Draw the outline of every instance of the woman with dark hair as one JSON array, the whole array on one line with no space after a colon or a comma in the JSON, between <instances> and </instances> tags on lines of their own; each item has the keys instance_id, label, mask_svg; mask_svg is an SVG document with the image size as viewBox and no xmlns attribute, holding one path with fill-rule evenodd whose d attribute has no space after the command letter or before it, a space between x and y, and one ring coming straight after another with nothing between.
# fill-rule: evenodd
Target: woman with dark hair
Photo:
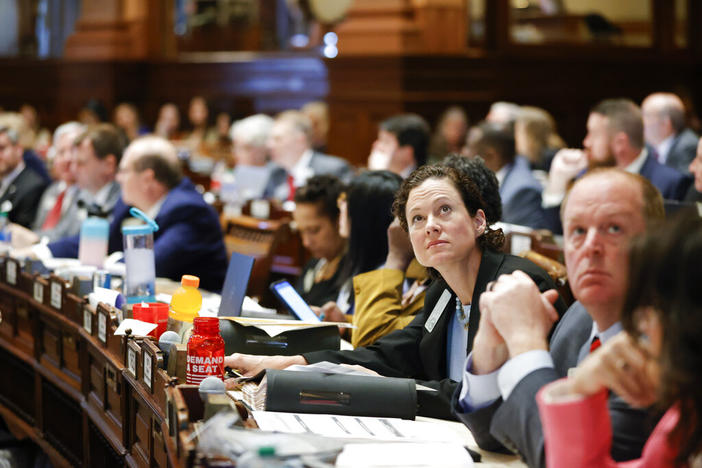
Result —
<instances>
[{"instance_id":1,"label":"woman with dark hair","mask_svg":"<svg viewBox=\"0 0 702 468\"><path fill-rule=\"evenodd\" d=\"M702 467L702 290L698 285L702 274L702 220L694 214L686 214L634 242L630 253L629 270L629 288L622 315L623 332L603 345L578 366L570 377L548 384L537 395L544 431L547 466L590 467ZM639 460L618 464L610 458L611 428L606 403L608 388L633 406L646 407L654 403L665 412L647 441Z\"/></svg>"},{"instance_id":2,"label":"woman with dark hair","mask_svg":"<svg viewBox=\"0 0 702 468\"><path fill-rule=\"evenodd\" d=\"M342 274L347 243L339 232L339 219L340 211L337 205L337 201L344 188L343 184L335 175L319 175L309 178L306 185L295 190L295 208L293 216L304 247L313 258L305 265L301 274L293 286L310 305L320 306L337 298L341 284Z\"/></svg>"},{"instance_id":3,"label":"woman with dark hair","mask_svg":"<svg viewBox=\"0 0 702 468\"><path fill-rule=\"evenodd\" d=\"M423 308L426 292L431 282L426 270L416 259L408 236L396 218L388 229L388 255L382 268L354 276L355 309L351 342L354 347L365 346L395 330L401 329L408 325ZM476 185L484 202L483 208L487 224L490 225L500 220L502 207L499 191L499 185L494 173L485 166L484 162L480 157L468 158L455 154L444 157L443 164L467 175Z\"/></svg>"},{"instance_id":4,"label":"woman with dark hair","mask_svg":"<svg viewBox=\"0 0 702 468\"><path fill-rule=\"evenodd\" d=\"M340 216L339 233L348 240L348 250L339 277L340 291L335 303L327 303L321 309L324 319L330 321L338 321L349 320L354 310L354 298L352 284L352 277L358 274L374 270L383 264L388 253L387 230L393 219L392 208L394 197L402 181L401 177L388 170L362 172L352 180L346 192L339 199Z\"/></svg>"},{"instance_id":5,"label":"woman with dark hair","mask_svg":"<svg viewBox=\"0 0 702 468\"><path fill-rule=\"evenodd\" d=\"M225 358L225 364L238 369L250 376L266 368L284 368L290 365L326 361L359 365L386 376L412 378L438 391L418 393L418 415L454 419L450 406L451 397L463 373L465 360L472 347L480 316L478 299L489 283L502 274L520 270L529 275L541 290L555 289L555 285L546 272L530 261L499 252L505 237L500 230L493 230L487 225L482 198L474 183L464 174L450 167L438 165L418 168L403 183L397 194L393 207L401 225L408 232L416 258L424 266L435 270L440 276L427 290L423 309L410 324L381 338L371 345L348 351L318 351L296 356L259 357L236 354ZM561 314L566 308L560 297L554 306Z\"/></svg>"}]
</instances>

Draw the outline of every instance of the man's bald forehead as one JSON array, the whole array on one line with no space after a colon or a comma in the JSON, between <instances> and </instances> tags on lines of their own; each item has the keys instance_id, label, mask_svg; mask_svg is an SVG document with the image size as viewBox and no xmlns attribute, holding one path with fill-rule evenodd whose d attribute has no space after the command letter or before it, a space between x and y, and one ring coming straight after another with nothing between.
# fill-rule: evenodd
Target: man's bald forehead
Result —
<instances>
[{"instance_id":1,"label":"man's bald forehead","mask_svg":"<svg viewBox=\"0 0 702 468\"><path fill-rule=\"evenodd\" d=\"M569 204L572 198L574 193L585 191L585 194L598 192L616 187L618 189L624 189L624 191L619 193L614 201L624 201L622 195L629 201L635 202L640 209L641 215L645 217L646 210L644 210L644 191L640 176L628 173L619 169L607 168L592 170L579 179L572 185L563 202L561 212L561 219L565 222Z\"/></svg>"}]
</instances>

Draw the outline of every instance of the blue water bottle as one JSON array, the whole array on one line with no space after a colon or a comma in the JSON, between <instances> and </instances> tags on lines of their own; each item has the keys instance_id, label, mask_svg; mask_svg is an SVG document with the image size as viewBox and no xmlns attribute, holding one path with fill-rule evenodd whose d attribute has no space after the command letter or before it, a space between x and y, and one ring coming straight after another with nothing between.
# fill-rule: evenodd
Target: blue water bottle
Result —
<instances>
[{"instance_id":1,"label":"blue water bottle","mask_svg":"<svg viewBox=\"0 0 702 468\"><path fill-rule=\"evenodd\" d=\"M126 271L124 282L124 294L129 304L144 302L155 302L155 263L153 245L153 233L159 229L157 223L140 210L132 207L129 214L142 220L147 224L126 226L122 227L124 253Z\"/></svg>"}]
</instances>

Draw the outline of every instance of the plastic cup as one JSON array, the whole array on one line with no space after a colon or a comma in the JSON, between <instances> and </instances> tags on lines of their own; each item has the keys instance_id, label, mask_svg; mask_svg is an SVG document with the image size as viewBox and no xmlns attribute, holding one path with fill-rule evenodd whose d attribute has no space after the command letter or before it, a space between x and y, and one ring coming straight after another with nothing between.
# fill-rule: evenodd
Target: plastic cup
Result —
<instances>
[{"instance_id":1,"label":"plastic cup","mask_svg":"<svg viewBox=\"0 0 702 468\"><path fill-rule=\"evenodd\" d=\"M156 324L157 328L148 335L158 339L167 329L168 317L169 309L168 304L162 303L133 303L132 314L134 319L150 323Z\"/></svg>"}]
</instances>

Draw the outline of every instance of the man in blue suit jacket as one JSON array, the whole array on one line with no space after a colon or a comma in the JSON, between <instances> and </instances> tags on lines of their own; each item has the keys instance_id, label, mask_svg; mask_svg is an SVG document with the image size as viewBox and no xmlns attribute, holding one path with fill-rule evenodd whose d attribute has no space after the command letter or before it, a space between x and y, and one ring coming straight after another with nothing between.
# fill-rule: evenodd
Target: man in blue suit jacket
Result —
<instances>
[{"instance_id":1,"label":"man in blue suit jacket","mask_svg":"<svg viewBox=\"0 0 702 468\"><path fill-rule=\"evenodd\" d=\"M655 152L659 162L675 169L684 174L689 174L688 166L695 157L697 145L699 138L691 129L686 128L685 107L683 101L676 95L672 93L663 93L657 92L646 97L641 104L644 127L644 134L646 142Z\"/></svg>"},{"instance_id":2,"label":"man in blue suit jacket","mask_svg":"<svg viewBox=\"0 0 702 468\"><path fill-rule=\"evenodd\" d=\"M159 230L154 233L154 244L156 275L179 281L183 274L190 274L200 277L201 288L213 291L221 290L227 266L227 255L218 218L214 210L206 204L191 182L182 176L175 148L166 140L152 135L135 140L127 149L121 161L117 178L122 188L122 198L115 207L109 233L109 252L123 250L121 226L133 220L128 212L130 205L141 209L159 225ZM55 257L77 257L79 238L74 236L47 245Z\"/></svg>"},{"instance_id":3,"label":"man in blue suit jacket","mask_svg":"<svg viewBox=\"0 0 702 468\"><path fill-rule=\"evenodd\" d=\"M646 177L660 192L664 199L682 201L693 179L672 168L659 163L648 151L644 142L644 128L641 110L635 103L627 99L608 99L599 103L591 110L587 123L587 133L583 143L584 150L567 149L559 151L554 158L549 175L549 180L543 194L549 230L559 233L563 231L558 214L568 181L583 174L586 168L612 166Z\"/></svg>"},{"instance_id":4,"label":"man in blue suit jacket","mask_svg":"<svg viewBox=\"0 0 702 468\"><path fill-rule=\"evenodd\" d=\"M484 122L477 127L469 144L468 150L471 155L479 155L484 158L486 166L495 172L500 185L499 190L502 201L502 221L508 223L531 227L537 229L545 227L545 222L541 196L542 187L532 174L527 160L520 156L515 155L515 143L513 133L510 128L498 123Z\"/></svg>"}]
</instances>

